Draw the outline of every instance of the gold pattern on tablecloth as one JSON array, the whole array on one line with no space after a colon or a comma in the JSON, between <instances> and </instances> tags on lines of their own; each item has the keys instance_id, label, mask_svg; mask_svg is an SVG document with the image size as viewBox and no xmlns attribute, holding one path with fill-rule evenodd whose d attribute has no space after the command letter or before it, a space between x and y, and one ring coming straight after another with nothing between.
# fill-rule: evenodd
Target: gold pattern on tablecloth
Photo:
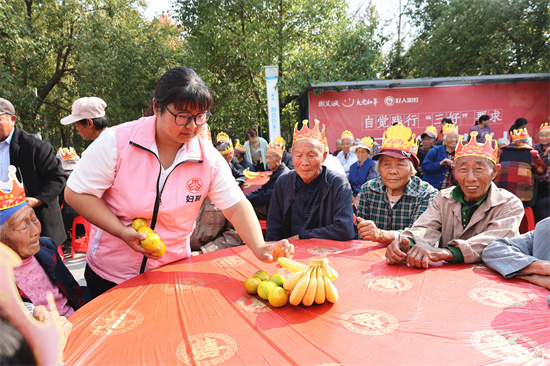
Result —
<instances>
[{"instance_id":1,"label":"gold pattern on tablecloth","mask_svg":"<svg viewBox=\"0 0 550 366\"><path fill-rule=\"evenodd\" d=\"M135 328L141 324L144 318L143 313L133 310L115 310L102 315L97 318L91 323L90 328L94 335L113 335L127 332Z\"/></svg>"},{"instance_id":2,"label":"gold pattern on tablecloth","mask_svg":"<svg viewBox=\"0 0 550 366\"><path fill-rule=\"evenodd\" d=\"M317 247L308 248L307 251L311 254L315 255L319 255L330 254L339 251L340 249L335 247L325 246L315 246Z\"/></svg>"},{"instance_id":3,"label":"gold pattern on tablecloth","mask_svg":"<svg viewBox=\"0 0 550 366\"><path fill-rule=\"evenodd\" d=\"M211 263L212 263L217 266L223 270L231 270L232 268L233 267L243 265L246 263L242 258L235 256L231 256L227 257L223 257L212 260Z\"/></svg>"},{"instance_id":4,"label":"gold pattern on tablecloth","mask_svg":"<svg viewBox=\"0 0 550 366\"><path fill-rule=\"evenodd\" d=\"M236 301L237 306L246 311L249 312L255 313L268 312L272 310L269 306L256 296L249 295L245 295L240 298Z\"/></svg>"},{"instance_id":5,"label":"gold pattern on tablecloth","mask_svg":"<svg viewBox=\"0 0 550 366\"><path fill-rule=\"evenodd\" d=\"M161 286L162 291L169 293L173 293L175 289L181 291L185 291L190 290L194 287L200 288L205 286L205 282L201 279L195 278L185 278L179 279L172 280L166 283Z\"/></svg>"},{"instance_id":6,"label":"gold pattern on tablecloth","mask_svg":"<svg viewBox=\"0 0 550 366\"><path fill-rule=\"evenodd\" d=\"M237 349L237 342L231 337L221 333L204 333L195 335L189 337L188 342L184 341L177 348L176 354L179 359L186 364L191 365L191 364L203 366L214 365L224 362L234 355ZM192 351L189 355L187 352L187 346Z\"/></svg>"},{"instance_id":7,"label":"gold pattern on tablecloth","mask_svg":"<svg viewBox=\"0 0 550 366\"><path fill-rule=\"evenodd\" d=\"M393 332L398 327L398 322L396 318L389 314L381 311L370 309L362 309L345 312L341 317L340 321L347 329L353 332L365 335L381 335Z\"/></svg>"},{"instance_id":8,"label":"gold pattern on tablecloth","mask_svg":"<svg viewBox=\"0 0 550 366\"><path fill-rule=\"evenodd\" d=\"M524 295L507 290L495 288L477 288L469 291L470 298L474 300L483 304L501 308L514 307L524 307L527 303L528 299L526 299Z\"/></svg>"},{"instance_id":9,"label":"gold pattern on tablecloth","mask_svg":"<svg viewBox=\"0 0 550 366\"><path fill-rule=\"evenodd\" d=\"M365 283L370 289L378 291L387 292L400 292L408 290L412 288L412 284L409 280L402 278L394 276L370 276L366 279Z\"/></svg>"},{"instance_id":10,"label":"gold pattern on tablecloth","mask_svg":"<svg viewBox=\"0 0 550 366\"><path fill-rule=\"evenodd\" d=\"M504 364L514 363L519 364L525 364L534 361L541 361L540 364L544 364L545 353L543 347L531 339L520 334L507 331L497 330L491 330L487 331L478 331L472 334L470 338L471 344L479 351L490 358L497 359ZM540 363L532 363L533 365Z\"/></svg>"}]
</instances>

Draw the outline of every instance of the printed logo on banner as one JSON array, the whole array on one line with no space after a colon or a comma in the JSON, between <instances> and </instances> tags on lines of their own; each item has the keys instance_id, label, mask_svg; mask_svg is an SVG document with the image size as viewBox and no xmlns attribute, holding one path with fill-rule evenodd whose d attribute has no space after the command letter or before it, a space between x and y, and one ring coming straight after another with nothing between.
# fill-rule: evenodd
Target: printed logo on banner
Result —
<instances>
[{"instance_id":1,"label":"printed logo on banner","mask_svg":"<svg viewBox=\"0 0 550 366\"><path fill-rule=\"evenodd\" d=\"M194 288L201 288L205 286L205 282L201 279L195 278L187 278L181 279L173 280L167 283L166 283L161 286L162 291L170 294L176 291L186 291L190 290Z\"/></svg>"},{"instance_id":2,"label":"printed logo on banner","mask_svg":"<svg viewBox=\"0 0 550 366\"><path fill-rule=\"evenodd\" d=\"M268 306L261 300L254 296L250 295L244 295L237 300L237 306L244 310L248 312L255 313L259 313L272 311L272 309Z\"/></svg>"},{"instance_id":3,"label":"printed logo on banner","mask_svg":"<svg viewBox=\"0 0 550 366\"><path fill-rule=\"evenodd\" d=\"M237 344L233 338L227 335L219 333L203 333L191 336L189 337L189 342L183 341L177 348L176 354L179 359L186 364L201 365L201 366L214 365L221 363L232 357L235 353L237 348Z\"/></svg>"},{"instance_id":4,"label":"printed logo on banner","mask_svg":"<svg viewBox=\"0 0 550 366\"><path fill-rule=\"evenodd\" d=\"M490 330L488 331L478 331L472 334L470 338L470 342L478 351L491 358L499 360L499 364L544 364L545 353L543 347L539 344L531 339L520 334L507 331L497 330Z\"/></svg>"},{"instance_id":5,"label":"printed logo on banner","mask_svg":"<svg viewBox=\"0 0 550 366\"><path fill-rule=\"evenodd\" d=\"M384 103L388 106L393 106L395 102L394 97L392 96L388 96L384 99Z\"/></svg>"},{"instance_id":6,"label":"printed logo on banner","mask_svg":"<svg viewBox=\"0 0 550 366\"><path fill-rule=\"evenodd\" d=\"M134 310L114 310L110 312L102 315L97 318L91 323L90 328L94 335L113 335L127 332L139 326L143 321L144 317L142 313Z\"/></svg>"},{"instance_id":7,"label":"printed logo on banner","mask_svg":"<svg viewBox=\"0 0 550 366\"><path fill-rule=\"evenodd\" d=\"M501 308L514 307L524 307L527 303L528 299L523 296L522 294L518 294L514 292L507 290L495 288L477 288L469 291L469 295L471 299L478 302L483 304Z\"/></svg>"},{"instance_id":8,"label":"printed logo on banner","mask_svg":"<svg viewBox=\"0 0 550 366\"><path fill-rule=\"evenodd\" d=\"M194 194L198 193L202 190L203 184L202 180L199 178L193 178L189 180L186 185L187 189L189 192Z\"/></svg>"},{"instance_id":9,"label":"printed logo on banner","mask_svg":"<svg viewBox=\"0 0 550 366\"><path fill-rule=\"evenodd\" d=\"M398 323L396 318L389 314L381 311L369 309L363 309L346 312L341 316L340 321L347 329L353 332L365 335L381 335L393 332L397 328Z\"/></svg>"},{"instance_id":10,"label":"printed logo on banner","mask_svg":"<svg viewBox=\"0 0 550 366\"><path fill-rule=\"evenodd\" d=\"M336 252L340 250L339 248L326 246L318 246L316 247L315 247L307 249L307 250L310 254L317 255L328 254Z\"/></svg>"},{"instance_id":11,"label":"printed logo on banner","mask_svg":"<svg viewBox=\"0 0 550 366\"><path fill-rule=\"evenodd\" d=\"M408 290L412 287L412 283L406 279L393 276L372 276L366 280L365 283L370 289L378 291L387 292L400 292Z\"/></svg>"}]
</instances>

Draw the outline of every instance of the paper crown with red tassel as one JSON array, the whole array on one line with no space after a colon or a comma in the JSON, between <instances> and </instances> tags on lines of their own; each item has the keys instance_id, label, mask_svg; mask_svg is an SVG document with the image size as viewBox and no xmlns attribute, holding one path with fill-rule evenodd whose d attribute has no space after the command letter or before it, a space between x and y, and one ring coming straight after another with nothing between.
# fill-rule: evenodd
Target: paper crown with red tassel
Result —
<instances>
[{"instance_id":1,"label":"paper crown with red tassel","mask_svg":"<svg viewBox=\"0 0 550 366\"><path fill-rule=\"evenodd\" d=\"M523 139L526 139L530 137L527 129L525 128L521 128L519 129L514 129L514 130L510 132L511 140L512 142Z\"/></svg>"},{"instance_id":2,"label":"paper crown with red tassel","mask_svg":"<svg viewBox=\"0 0 550 366\"><path fill-rule=\"evenodd\" d=\"M283 150L281 145L273 144L269 144L267 150L267 151L271 151L276 153L280 155L281 157L283 154Z\"/></svg>"},{"instance_id":3,"label":"paper crown with red tassel","mask_svg":"<svg viewBox=\"0 0 550 366\"><path fill-rule=\"evenodd\" d=\"M303 127L298 131L298 123L296 123L294 131L293 140L293 144L300 140L305 139L310 139L315 140L321 143L324 143L325 137L325 127L323 124L321 130L319 126L320 122L315 118L313 128L309 128L310 122L307 120L303 120Z\"/></svg>"},{"instance_id":4,"label":"paper crown with red tassel","mask_svg":"<svg viewBox=\"0 0 550 366\"><path fill-rule=\"evenodd\" d=\"M477 130L470 133L470 138L467 144L463 145L463 135L459 136L459 141L456 148L455 153L455 161L460 157L467 156L477 156L487 158L497 165L497 160L498 150L496 141L492 140L492 138L490 134L485 135L485 143L481 144L477 143L476 138L478 134Z\"/></svg>"},{"instance_id":5,"label":"paper crown with red tassel","mask_svg":"<svg viewBox=\"0 0 550 366\"><path fill-rule=\"evenodd\" d=\"M9 179L8 182L0 182L0 225L7 221L12 215L25 205L27 204L23 183L19 182L16 176L16 169L12 164L8 168L8 175Z\"/></svg>"},{"instance_id":6,"label":"paper crown with red tassel","mask_svg":"<svg viewBox=\"0 0 550 366\"><path fill-rule=\"evenodd\" d=\"M402 159L407 158L411 160L415 168L419 166L419 161L416 155L418 149L418 145L416 140L416 136L409 127L403 126L400 122L399 124L391 126L383 133L383 141L380 153L374 156L372 160L378 160L381 155L385 155Z\"/></svg>"}]
</instances>

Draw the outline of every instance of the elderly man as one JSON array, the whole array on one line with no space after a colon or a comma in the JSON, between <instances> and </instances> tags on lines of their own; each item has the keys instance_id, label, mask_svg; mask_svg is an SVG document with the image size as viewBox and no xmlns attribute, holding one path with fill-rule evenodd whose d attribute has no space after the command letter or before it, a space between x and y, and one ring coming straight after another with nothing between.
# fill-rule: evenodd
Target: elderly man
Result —
<instances>
[{"instance_id":1,"label":"elderly man","mask_svg":"<svg viewBox=\"0 0 550 366\"><path fill-rule=\"evenodd\" d=\"M417 156L421 165L429 151L431 150L437 140L438 135L437 130L434 126L428 126L425 131L421 136L421 144L418 150ZM419 166L417 175L422 179L423 173Z\"/></svg>"},{"instance_id":2,"label":"elderly man","mask_svg":"<svg viewBox=\"0 0 550 366\"><path fill-rule=\"evenodd\" d=\"M310 129L306 120L301 130L297 129L297 123L294 131L292 155L295 169L280 176L275 185L268 214L267 227L267 241L273 241L279 238L298 239L319 238L344 241L353 239L354 234L353 221L353 212L351 203L351 188L345 177L321 166L327 154L322 143L325 141L324 128L319 129L319 121L315 120L315 126Z\"/></svg>"},{"instance_id":3,"label":"elderly man","mask_svg":"<svg viewBox=\"0 0 550 366\"><path fill-rule=\"evenodd\" d=\"M434 188L439 189L448 188L455 185L455 180L452 168L452 163L455 155L455 151L459 138L458 127L452 124L445 124L442 129L444 137L443 138L443 145L434 147L429 151L420 167L423 173L423 180L431 184Z\"/></svg>"},{"instance_id":4,"label":"elderly man","mask_svg":"<svg viewBox=\"0 0 550 366\"><path fill-rule=\"evenodd\" d=\"M235 143L234 150L234 154L235 158L233 161L236 159L240 166L239 171L242 172L247 169L252 172L255 172L255 169L253 165L247 160L245 158L246 149L238 141Z\"/></svg>"},{"instance_id":5,"label":"elderly man","mask_svg":"<svg viewBox=\"0 0 550 366\"><path fill-rule=\"evenodd\" d=\"M246 178L243 173L236 168L232 162L234 156L233 147L231 140L227 134L222 132L217 135L217 142L216 146L218 150L227 162L229 166L233 176L240 187L246 180Z\"/></svg>"},{"instance_id":6,"label":"elderly man","mask_svg":"<svg viewBox=\"0 0 550 366\"><path fill-rule=\"evenodd\" d=\"M335 158L342 150L342 141L341 139L337 139L335 143L336 147L336 149L332 154Z\"/></svg>"},{"instance_id":7,"label":"elderly man","mask_svg":"<svg viewBox=\"0 0 550 366\"><path fill-rule=\"evenodd\" d=\"M381 176L366 182L362 187L359 196L359 203L357 211L358 226L357 224L358 235L360 239L373 241L388 244L398 237L400 231L412 226L412 225L428 207L437 194L437 190L427 183L415 176L418 159L415 154L417 148L415 137L410 128L398 124L387 129L383 136L383 143L380 152L372 158L378 162L374 168Z\"/></svg>"},{"instance_id":8,"label":"elderly man","mask_svg":"<svg viewBox=\"0 0 550 366\"><path fill-rule=\"evenodd\" d=\"M0 191L0 242L4 243L16 253L23 261L21 266L15 269L15 281L22 299L35 305L48 305L46 295L51 292L60 315L68 317L91 298L86 288L79 285L65 266L62 259L57 251L56 246L50 238L40 237L41 225L32 207L27 203L23 186L17 179L14 166L9 166L9 181L3 182Z\"/></svg>"},{"instance_id":9,"label":"elderly man","mask_svg":"<svg viewBox=\"0 0 550 366\"><path fill-rule=\"evenodd\" d=\"M341 137L342 141L342 150L337 156L337 157L341 164L344 169L347 178L349 178L349 172L351 165L358 161L356 154L350 151L353 145L354 141L354 136L352 132L346 130L342 133Z\"/></svg>"},{"instance_id":10,"label":"elderly man","mask_svg":"<svg viewBox=\"0 0 550 366\"><path fill-rule=\"evenodd\" d=\"M498 239L488 244L482 254L483 262L490 268L498 272L506 278L516 277L546 288L550 290L550 246L548 245L550 236L550 218L546 218L536 225L535 230L514 238Z\"/></svg>"},{"instance_id":11,"label":"elderly man","mask_svg":"<svg viewBox=\"0 0 550 366\"><path fill-rule=\"evenodd\" d=\"M106 103L101 98L95 97L85 97L76 100L72 106L72 114L60 120L62 125L68 125L74 123L77 130L84 140L96 140L102 132L108 127L108 121L105 114Z\"/></svg>"},{"instance_id":12,"label":"elderly man","mask_svg":"<svg viewBox=\"0 0 550 366\"><path fill-rule=\"evenodd\" d=\"M286 141L281 137L280 136L275 138L274 144L279 146L283 153L282 158L282 162L290 169L288 170L293 170L294 166L292 160L292 155L288 152L285 149L286 145ZM268 166L268 170L270 170L269 168Z\"/></svg>"},{"instance_id":13,"label":"elderly man","mask_svg":"<svg viewBox=\"0 0 550 366\"><path fill-rule=\"evenodd\" d=\"M490 241L500 238L509 238L519 235L518 229L523 215L523 207L520 200L508 191L499 188L492 182L500 167L496 164L497 158L496 146L491 146L491 139L489 134L484 145L476 143L475 132L466 146L460 141L456 150L454 165L458 186L440 191L433 202L411 227L400 234L400 240L394 240L389 246L386 252L386 261L390 264L405 262L409 267L428 268L429 261L436 262L440 261L473 263L480 262L483 250Z\"/></svg>"},{"instance_id":14,"label":"elderly man","mask_svg":"<svg viewBox=\"0 0 550 366\"><path fill-rule=\"evenodd\" d=\"M42 141L15 126L17 118L13 105L5 99L0 98L0 181L8 181L8 165L13 165L19 169L17 174L25 184L26 198L28 203L35 211L36 215L40 221L42 229L41 236L49 237L59 246L65 241L66 237L58 197L63 190L67 179L60 160L56 158L53 148L49 143Z\"/></svg>"},{"instance_id":15,"label":"elderly man","mask_svg":"<svg viewBox=\"0 0 550 366\"><path fill-rule=\"evenodd\" d=\"M269 210L269 206L277 179L284 173L290 170L282 160L283 150L280 148L284 146L270 144L267 149L266 156L266 161L268 170L272 171L270 178L261 188L246 195L246 197L251 203L259 219L267 219L267 214Z\"/></svg>"}]
</instances>

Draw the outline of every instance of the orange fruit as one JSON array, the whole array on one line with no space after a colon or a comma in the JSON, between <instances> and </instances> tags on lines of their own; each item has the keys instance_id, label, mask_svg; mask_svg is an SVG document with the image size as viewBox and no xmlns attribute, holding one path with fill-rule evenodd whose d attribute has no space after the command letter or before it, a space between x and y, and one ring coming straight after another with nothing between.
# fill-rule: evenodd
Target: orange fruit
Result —
<instances>
[{"instance_id":1,"label":"orange fruit","mask_svg":"<svg viewBox=\"0 0 550 366\"><path fill-rule=\"evenodd\" d=\"M257 289L259 285L262 281L259 278L255 277L248 277L244 282L244 286L247 293L253 295L257 294Z\"/></svg>"},{"instance_id":2,"label":"orange fruit","mask_svg":"<svg viewBox=\"0 0 550 366\"><path fill-rule=\"evenodd\" d=\"M265 174L262 174L259 176L264 177L265 177Z\"/></svg>"},{"instance_id":3,"label":"orange fruit","mask_svg":"<svg viewBox=\"0 0 550 366\"><path fill-rule=\"evenodd\" d=\"M268 300L269 293L274 289L278 287L274 282L270 281L262 281L258 286L257 290L258 294L262 299L267 300Z\"/></svg>"},{"instance_id":4,"label":"orange fruit","mask_svg":"<svg viewBox=\"0 0 550 366\"><path fill-rule=\"evenodd\" d=\"M278 273L274 274L270 277L271 282L272 281L275 282L278 286L282 287L285 281L286 280L284 276Z\"/></svg>"},{"instance_id":5,"label":"orange fruit","mask_svg":"<svg viewBox=\"0 0 550 366\"><path fill-rule=\"evenodd\" d=\"M270 275L264 270L259 270L252 276L255 277L256 277L263 281L266 281L270 279Z\"/></svg>"},{"instance_id":6,"label":"orange fruit","mask_svg":"<svg viewBox=\"0 0 550 366\"><path fill-rule=\"evenodd\" d=\"M160 249L156 252L150 254L155 257L160 257L164 255L166 251L166 247L165 243L161 240L160 241ZM155 235L157 235L156 233Z\"/></svg>"},{"instance_id":7,"label":"orange fruit","mask_svg":"<svg viewBox=\"0 0 550 366\"><path fill-rule=\"evenodd\" d=\"M146 226L142 226L136 231L139 233L145 233L143 234L153 233L153 231L150 227Z\"/></svg>"},{"instance_id":8,"label":"orange fruit","mask_svg":"<svg viewBox=\"0 0 550 366\"><path fill-rule=\"evenodd\" d=\"M147 237L143 240L141 240L141 244L144 249L151 251L151 250L155 250L160 247L161 247L161 242L162 242L160 238L156 233L150 232L151 233L147 233Z\"/></svg>"},{"instance_id":9,"label":"orange fruit","mask_svg":"<svg viewBox=\"0 0 550 366\"><path fill-rule=\"evenodd\" d=\"M281 287L276 286L273 290L271 290L268 295L268 300L271 306L276 307L281 307L285 305L288 301L289 296L288 295L287 291Z\"/></svg>"},{"instance_id":10,"label":"orange fruit","mask_svg":"<svg viewBox=\"0 0 550 366\"><path fill-rule=\"evenodd\" d=\"M146 220L142 218L137 218L132 221L132 226L137 232L141 227L145 226L148 226Z\"/></svg>"}]
</instances>

